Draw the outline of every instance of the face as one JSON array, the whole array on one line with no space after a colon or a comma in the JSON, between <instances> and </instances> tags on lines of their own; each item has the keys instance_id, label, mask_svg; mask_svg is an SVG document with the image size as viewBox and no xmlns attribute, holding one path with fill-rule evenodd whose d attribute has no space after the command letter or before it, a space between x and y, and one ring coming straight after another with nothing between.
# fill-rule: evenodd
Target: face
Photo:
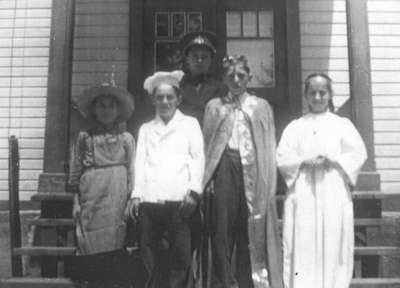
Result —
<instances>
[{"instance_id":1,"label":"face","mask_svg":"<svg viewBox=\"0 0 400 288\"><path fill-rule=\"evenodd\" d=\"M96 120L100 123L105 126L109 126L115 123L116 120L119 114L119 108L117 100L112 96L108 95L102 95L104 96L100 96L95 100L93 108L93 114Z\"/></svg>"},{"instance_id":2,"label":"face","mask_svg":"<svg viewBox=\"0 0 400 288\"><path fill-rule=\"evenodd\" d=\"M155 90L152 97L154 107L157 115L167 124L172 118L177 108L181 101L181 99L174 87L168 84L160 84Z\"/></svg>"},{"instance_id":3,"label":"face","mask_svg":"<svg viewBox=\"0 0 400 288\"><path fill-rule=\"evenodd\" d=\"M310 84L305 94L306 100L310 109L314 113L319 113L326 112L329 108L329 101L332 96L328 88L328 83L326 79L318 76L310 79Z\"/></svg>"},{"instance_id":4,"label":"face","mask_svg":"<svg viewBox=\"0 0 400 288\"><path fill-rule=\"evenodd\" d=\"M202 46L192 46L194 47L190 48L187 54L186 59L190 73L194 76L204 75L204 74L208 73L209 69L211 65L212 59L211 51L207 48Z\"/></svg>"},{"instance_id":5,"label":"face","mask_svg":"<svg viewBox=\"0 0 400 288\"><path fill-rule=\"evenodd\" d=\"M248 82L250 81L250 76L243 66L244 65L237 63L239 64L232 65L229 67L225 73L224 77L224 81L227 86L228 87L231 94L235 96L239 96L241 95L246 91Z\"/></svg>"}]
</instances>

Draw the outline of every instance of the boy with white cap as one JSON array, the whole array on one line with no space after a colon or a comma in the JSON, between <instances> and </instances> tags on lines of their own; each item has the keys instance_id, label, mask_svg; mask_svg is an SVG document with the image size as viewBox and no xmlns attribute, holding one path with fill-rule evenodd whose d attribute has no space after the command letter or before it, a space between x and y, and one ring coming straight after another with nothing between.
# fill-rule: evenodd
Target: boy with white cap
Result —
<instances>
[{"instance_id":1,"label":"boy with white cap","mask_svg":"<svg viewBox=\"0 0 400 288\"><path fill-rule=\"evenodd\" d=\"M183 75L183 71L175 71L171 72L157 72L145 80L144 87L151 96L156 115L153 120L142 125L139 132L135 163L135 184L132 192L129 210L134 217L140 215L140 224L141 228L140 243L143 260L149 276L146 287L169 287L173 288L186 287L191 275L191 232L188 220L197 207L202 191L202 181L204 170L203 136L198 121L194 118L183 114L177 108L181 101L179 83ZM167 232L170 257L167 269L169 276L169 283L158 283L157 270L165 271L165 267L156 267L160 257L158 246L164 232Z\"/></svg>"}]
</instances>

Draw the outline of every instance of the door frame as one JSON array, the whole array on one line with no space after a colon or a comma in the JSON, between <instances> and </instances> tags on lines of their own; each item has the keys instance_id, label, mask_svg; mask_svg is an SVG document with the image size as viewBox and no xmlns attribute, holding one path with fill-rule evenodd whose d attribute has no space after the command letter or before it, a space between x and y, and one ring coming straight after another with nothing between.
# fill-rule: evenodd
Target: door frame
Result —
<instances>
[{"instance_id":1,"label":"door frame","mask_svg":"<svg viewBox=\"0 0 400 288\"><path fill-rule=\"evenodd\" d=\"M287 122L302 115L302 94L301 71L300 31L299 10L299 0L285 0L286 8L286 37L287 69L288 73L287 78L288 83L287 92L288 106L285 112L287 113ZM142 103L146 101L142 88L144 67L143 60L143 50L144 36L143 34L144 0L130 0L130 7L129 47L128 68L128 89L135 97L136 107L140 109Z\"/></svg>"}]
</instances>

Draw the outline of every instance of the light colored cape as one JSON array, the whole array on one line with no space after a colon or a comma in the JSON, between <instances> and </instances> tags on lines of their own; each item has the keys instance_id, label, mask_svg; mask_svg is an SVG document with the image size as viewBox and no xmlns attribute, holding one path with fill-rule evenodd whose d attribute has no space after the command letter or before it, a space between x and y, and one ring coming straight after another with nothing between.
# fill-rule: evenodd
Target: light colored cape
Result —
<instances>
[{"instance_id":1,"label":"light colored cape","mask_svg":"<svg viewBox=\"0 0 400 288\"><path fill-rule=\"evenodd\" d=\"M258 239L252 239L250 234L250 243L253 241L263 241L265 244L263 251L259 251L261 254L266 253L266 266L268 270L270 284L274 288L279 288L283 287L282 274L282 264L281 241L278 228L275 197L276 187L276 172L277 174L275 155L276 146L273 113L271 108L267 101L252 95L247 94L242 108L249 116L256 154L257 177L256 180L256 206L253 214L257 214L266 221L260 221L263 227L259 227L261 232L257 234ZM205 147L206 165L203 183L205 187L209 184L218 165L224 150L231 136L234 119L233 109L236 107L225 98L217 98L212 100L207 104L204 117L203 130L205 142Z\"/></svg>"}]
</instances>

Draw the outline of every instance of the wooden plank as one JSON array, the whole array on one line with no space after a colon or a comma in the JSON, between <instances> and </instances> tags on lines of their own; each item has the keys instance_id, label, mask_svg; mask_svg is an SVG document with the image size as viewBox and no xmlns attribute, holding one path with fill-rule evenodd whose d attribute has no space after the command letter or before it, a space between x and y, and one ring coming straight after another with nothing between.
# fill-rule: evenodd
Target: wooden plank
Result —
<instances>
[{"instance_id":1,"label":"wooden plank","mask_svg":"<svg viewBox=\"0 0 400 288\"><path fill-rule=\"evenodd\" d=\"M347 35L346 29L346 25L344 24L320 24L306 23L302 23L304 24L300 24L300 29L301 35Z\"/></svg>"},{"instance_id":2,"label":"wooden plank","mask_svg":"<svg viewBox=\"0 0 400 288\"><path fill-rule=\"evenodd\" d=\"M386 36L395 35L400 35L400 24L371 24L370 26L369 24L370 34L373 35L388 35Z\"/></svg>"},{"instance_id":3,"label":"wooden plank","mask_svg":"<svg viewBox=\"0 0 400 288\"><path fill-rule=\"evenodd\" d=\"M375 143L378 144L398 144L400 140L400 131L395 131L397 132L378 132L374 133L375 137Z\"/></svg>"},{"instance_id":4,"label":"wooden plank","mask_svg":"<svg viewBox=\"0 0 400 288\"><path fill-rule=\"evenodd\" d=\"M378 11L372 11L370 10L368 14L369 22L371 24L375 24L375 23L379 24L383 23L392 24L397 23L395 24L400 24L400 19L399 14L400 16L400 11L395 12L391 11L384 11L386 12Z\"/></svg>"},{"instance_id":5,"label":"wooden plank","mask_svg":"<svg viewBox=\"0 0 400 288\"><path fill-rule=\"evenodd\" d=\"M341 71L348 71L349 66L348 65L348 59L336 59L332 58L328 59L316 58L317 59L309 58L304 58L306 59L302 59L302 64L301 62L302 69L307 70L325 70L329 70L331 69ZM335 84L335 92L337 92L336 86ZM309 36L312 37L317 37L315 36Z\"/></svg>"},{"instance_id":6,"label":"wooden plank","mask_svg":"<svg viewBox=\"0 0 400 288\"><path fill-rule=\"evenodd\" d=\"M357 255L377 255L382 256L387 255L396 256L400 256L400 247L390 246L382 247L384 246L378 246L374 247L370 246L365 246L367 247L355 247L354 250L354 254Z\"/></svg>"},{"instance_id":7,"label":"wooden plank","mask_svg":"<svg viewBox=\"0 0 400 288\"><path fill-rule=\"evenodd\" d=\"M77 27L75 31L75 35L78 37L101 37L104 35L108 35L118 37L128 37L129 33L128 32L128 27L124 25L107 25L101 26L97 25L99 26L81 26Z\"/></svg>"},{"instance_id":8,"label":"wooden plank","mask_svg":"<svg viewBox=\"0 0 400 288\"><path fill-rule=\"evenodd\" d=\"M400 80L399 71L372 71L371 75L374 82L377 83L396 83L400 82ZM400 48L399 51L400 53Z\"/></svg>"},{"instance_id":9,"label":"wooden plank","mask_svg":"<svg viewBox=\"0 0 400 288\"><path fill-rule=\"evenodd\" d=\"M75 247L49 247L41 246L33 247L28 247L15 248L13 252L17 255L41 256L55 256L59 257L66 256L71 256L75 255L76 249Z\"/></svg>"},{"instance_id":10,"label":"wooden plank","mask_svg":"<svg viewBox=\"0 0 400 288\"><path fill-rule=\"evenodd\" d=\"M14 76L19 77L32 77L43 76L47 77L47 67L6 67L4 68L0 67L0 77L6 77L10 75L14 77Z\"/></svg>"},{"instance_id":11,"label":"wooden plank","mask_svg":"<svg viewBox=\"0 0 400 288\"><path fill-rule=\"evenodd\" d=\"M301 38L301 46L304 47L316 46L321 47L347 47L347 37L344 35L303 35Z\"/></svg>"},{"instance_id":12,"label":"wooden plank","mask_svg":"<svg viewBox=\"0 0 400 288\"><path fill-rule=\"evenodd\" d=\"M45 28L50 27L50 19L42 18L31 19L29 18L16 18L15 20L13 19L0 19L0 25L5 28L9 28L13 29L14 27L17 28L23 28L27 27L34 28Z\"/></svg>"},{"instance_id":13,"label":"wooden plank","mask_svg":"<svg viewBox=\"0 0 400 288\"><path fill-rule=\"evenodd\" d=\"M98 61L105 61L110 60L119 61L123 61L127 60L128 56L128 49L78 49L74 49L74 61L82 61L80 60L87 61L91 60Z\"/></svg>"},{"instance_id":14,"label":"wooden plank","mask_svg":"<svg viewBox=\"0 0 400 288\"><path fill-rule=\"evenodd\" d=\"M14 136L9 137L9 158L8 165L9 175L7 183L7 187L9 190L9 211L10 215L9 219L10 229L11 268L12 272L12 276L22 276L22 258L14 253L16 247L21 247L22 238L21 235L21 227L19 205L19 188L20 184L19 177L20 160L19 153L19 147L17 138Z\"/></svg>"},{"instance_id":15,"label":"wooden plank","mask_svg":"<svg viewBox=\"0 0 400 288\"><path fill-rule=\"evenodd\" d=\"M7 99L10 95L18 97L26 96L27 97L46 97L46 87L12 87L10 90L10 87L2 88L0 86L0 98L3 97L7 97Z\"/></svg>"},{"instance_id":16,"label":"wooden plank","mask_svg":"<svg viewBox=\"0 0 400 288\"><path fill-rule=\"evenodd\" d=\"M13 36L17 38L22 37L48 37L50 34L50 28L45 27L38 28L34 28L28 27L26 28L18 28L12 29L10 28L6 29L2 29L0 35L0 39L3 38L9 38Z\"/></svg>"},{"instance_id":17,"label":"wooden plank","mask_svg":"<svg viewBox=\"0 0 400 288\"><path fill-rule=\"evenodd\" d=\"M12 47L16 48L33 47L49 47L49 38L45 37L35 38L23 37L21 38L4 38L0 43L0 47L5 47L9 48Z\"/></svg>"},{"instance_id":18,"label":"wooden plank","mask_svg":"<svg viewBox=\"0 0 400 288\"><path fill-rule=\"evenodd\" d=\"M105 49L109 48L118 49L128 49L128 38L126 37L106 37L108 38L102 37L96 37L92 37L90 38L75 38L74 47L76 49L93 49L91 48L98 49Z\"/></svg>"},{"instance_id":19,"label":"wooden plank","mask_svg":"<svg viewBox=\"0 0 400 288\"><path fill-rule=\"evenodd\" d=\"M379 173L381 177L381 181L384 182L399 182L400 184L400 169L391 169L393 170L388 169L386 170L379 170Z\"/></svg>"},{"instance_id":20,"label":"wooden plank","mask_svg":"<svg viewBox=\"0 0 400 288\"><path fill-rule=\"evenodd\" d=\"M73 66L73 72L90 72L108 72L110 71L110 67L114 67L115 71L123 72L127 72L128 70L128 63L125 61L74 61Z\"/></svg>"},{"instance_id":21,"label":"wooden plank","mask_svg":"<svg viewBox=\"0 0 400 288\"><path fill-rule=\"evenodd\" d=\"M400 195L400 182L382 182L381 184L382 190L383 192L388 194L390 193L394 195Z\"/></svg>"},{"instance_id":22,"label":"wooden plank","mask_svg":"<svg viewBox=\"0 0 400 288\"><path fill-rule=\"evenodd\" d=\"M28 219L27 221L30 225L43 226L52 227L56 227L65 226L70 227L74 226L74 220L72 219L55 219L57 218L49 219L44 219L39 218L35 219Z\"/></svg>"},{"instance_id":23,"label":"wooden plank","mask_svg":"<svg viewBox=\"0 0 400 288\"><path fill-rule=\"evenodd\" d=\"M400 284L400 278L353 278L351 282L351 288L360 287L369 287L376 288L376 286L380 286L391 285Z\"/></svg>"},{"instance_id":24,"label":"wooden plank","mask_svg":"<svg viewBox=\"0 0 400 288\"><path fill-rule=\"evenodd\" d=\"M76 15L76 19L75 19L77 27L78 26L88 26L107 25L105 24L114 25L129 25L129 16L126 12L119 14L114 14L110 15L104 14L94 15L96 14L80 14Z\"/></svg>"},{"instance_id":25,"label":"wooden plank","mask_svg":"<svg viewBox=\"0 0 400 288\"><path fill-rule=\"evenodd\" d=\"M400 119L400 108L382 108L376 107L378 108L374 108L374 119L379 120L396 120Z\"/></svg>"},{"instance_id":26,"label":"wooden plank","mask_svg":"<svg viewBox=\"0 0 400 288\"><path fill-rule=\"evenodd\" d=\"M399 2L395 0L387 1L370 1L372 0L368 1L368 7L369 11L380 12L380 11L385 12L393 12L395 11L400 12L400 4ZM383 4L384 2L384 6Z\"/></svg>"},{"instance_id":27,"label":"wooden plank","mask_svg":"<svg viewBox=\"0 0 400 288\"><path fill-rule=\"evenodd\" d=\"M38 278L24 277L22 278L0 279L0 286L3 288L28 288L26 287L33 288L76 288L76 287L72 280L68 279L58 278Z\"/></svg>"},{"instance_id":28,"label":"wooden plank","mask_svg":"<svg viewBox=\"0 0 400 288\"><path fill-rule=\"evenodd\" d=\"M348 55L348 53L347 48L343 47L331 47L333 48L325 47L303 47L302 49L301 47L302 57L309 58L323 58L327 59L332 58L347 59Z\"/></svg>"},{"instance_id":29,"label":"wooden plank","mask_svg":"<svg viewBox=\"0 0 400 288\"><path fill-rule=\"evenodd\" d=\"M377 156L395 157L395 156L399 157L400 155L400 144L396 143L395 144L391 144L387 145L388 144L381 145L383 144L377 145L375 145L376 155Z\"/></svg>"},{"instance_id":30,"label":"wooden plank","mask_svg":"<svg viewBox=\"0 0 400 288\"><path fill-rule=\"evenodd\" d=\"M126 14L129 10L129 1L124 0L122 1L105 2L93 3L83 3L77 2L76 7L76 13L77 15L82 14L108 14L106 15L115 14Z\"/></svg>"},{"instance_id":31,"label":"wooden plank","mask_svg":"<svg viewBox=\"0 0 400 288\"><path fill-rule=\"evenodd\" d=\"M304 0L299 2L300 11L346 11L344 1L340 0L332 0L328 1L312 0L314 1L308 0Z\"/></svg>"},{"instance_id":32,"label":"wooden plank","mask_svg":"<svg viewBox=\"0 0 400 288\"><path fill-rule=\"evenodd\" d=\"M377 157L376 160L376 164L378 169L392 169L390 170L396 169L400 169L400 157L384 157L386 158L381 157Z\"/></svg>"},{"instance_id":33,"label":"wooden plank","mask_svg":"<svg viewBox=\"0 0 400 288\"><path fill-rule=\"evenodd\" d=\"M386 96L380 95L382 96L377 96L373 97L373 101L374 107L400 107L400 95L396 96L392 95L390 96ZM400 129L400 126L398 126L399 127Z\"/></svg>"},{"instance_id":34,"label":"wooden plank","mask_svg":"<svg viewBox=\"0 0 400 288\"><path fill-rule=\"evenodd\" d=\"M388 59L372 58L371 61L371 67L373 71L400 71L400 59Z\"/></svg>"},{"instance_id":35,"label":"wooden plank","mask_svg":"<svg viewBox=\"0 0 400 288\"><path fill-rule=\"evenodd\" d=\"M68 193L52 192L48 193L44 192L41 192L34 194L31 198L32 201L72 201L74 196L73 195L72 193Z\"/></svg>"},{"instance_id":36,"label":"wooden plank","mask_svg":"<svg viewBox=\"0 0 400 288\"><path fill-rule=\"evenodd\" d=\"M400 95L400 83L373 83L372 86L372 90L374 97L380 95L396 95L396 96Z\"/></svg>"},{"instance_id":37,"label":"wooden plank","mask_svg":"<svg viewBox=\"0 0 400 288\"><path fill-rule=\"evenodd\" d=\"M301 11L299 18L300 18L300 23L346 23L346 13L343 11Z\"/></svg>"}]
</instances>

